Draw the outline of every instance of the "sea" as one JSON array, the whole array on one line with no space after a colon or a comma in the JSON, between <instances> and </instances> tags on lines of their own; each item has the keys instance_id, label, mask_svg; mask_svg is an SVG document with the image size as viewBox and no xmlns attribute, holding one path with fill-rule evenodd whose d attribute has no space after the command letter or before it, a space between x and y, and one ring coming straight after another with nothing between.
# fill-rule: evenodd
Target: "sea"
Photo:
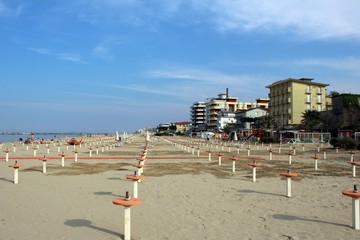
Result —
<instances>
[{"instance_id":1,"label":"sea","mask_svg":"<svg viewBox=\"0 0 360 240\"><path fill-rule=\"evenodd\" d=\"M42 139L46 140L62 138L72 138L83 137L87 135L69 133L53 133L49 134L45 133L36 134L35 132L34 137L34 139L37 140L42 140ZM20 138L24 141L29 138L31 138L31 134L0 134L0 142L16 142L20 141Z\"/></svg>"}]
</instances>

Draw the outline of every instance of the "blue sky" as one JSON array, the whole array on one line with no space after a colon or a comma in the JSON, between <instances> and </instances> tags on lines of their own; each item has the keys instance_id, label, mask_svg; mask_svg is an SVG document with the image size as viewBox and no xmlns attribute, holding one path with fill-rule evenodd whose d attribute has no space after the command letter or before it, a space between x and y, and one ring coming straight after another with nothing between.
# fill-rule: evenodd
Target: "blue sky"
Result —
<instances>
[{"instance_id":1,"label":"blue sky","mask_svg":"<svg viewBox=\"0 0 360 240\"><path fill-rule=\"evenodd\" d=\"M252 101L260 97L267 97L268 91L265 86L275 81L287 78L312 77L318 82L330 84L328 91L360 93L360 0L279 0L275 1L261 0L158 0L150 1L126 0L0 0L0 106L2 110L0 118L0 131L66 131L95 132L132 131L145 127L153 127L162 122L189 121L191 103L216 96L229 88L230 95L238 97L240 101Z\"/></svg>"}]
</instances>

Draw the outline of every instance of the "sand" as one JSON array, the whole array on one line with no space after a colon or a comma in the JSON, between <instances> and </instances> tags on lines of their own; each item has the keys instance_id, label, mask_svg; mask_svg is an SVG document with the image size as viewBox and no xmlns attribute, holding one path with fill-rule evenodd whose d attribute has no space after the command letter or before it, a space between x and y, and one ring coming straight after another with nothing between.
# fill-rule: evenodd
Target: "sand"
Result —
<instances>
[{"instance_id":1,"label":"sand","mask_svg":"<svg viewBox=\"0 0 360 240\"><path fill-rule=\"evenodd\" d=\"M214 149L212 161L208 161L208 146L200 146L200 157L185 150L170 144L163 139L153 140L149 146L144 171L145 178L139 185L139 197L144 203L131 209L131 239L153 240L158 239L325 239L360 239L360 232L351 228L351 198L342 196L341 191L352 188L353 184L359 184L359 177L352 178L351 166L346 163L350 158L348 151L341 151L337 155L333 149L328 149L326 161L322 159L322 152L317 153L315 145L306 145L306 151L302 152L299 145L290 167L286 150L279 154L274 150L273 160L270 161L264 145L258 150L252 150L251 157L247 157L245 147L241 149L239 156L235 147L229 152L225 146L222 166L218 166L217 155L220 149ZM26 160L21 158L27 156L32 157L32 150L26 151L24 146L17 145L16 153L10 153L10 161L5 163L5 148L12 150L11 144L3 144L0 155L0 239L35 239L39 240L60 239L122 239L124 232L124 207L111 204L113 199L124 197L126 191L133 192L133 183L125 179L126 175L132 175L135 169L132 165L136 163L144 147L144 139L136 136L133 142L116 147L98 155L93 154L93 158L104 157L100 160L90 160L88 147L79 149L79 163L74 162L72 149L67 150L61 146L69 157L65 161L65 167L61 167L59 157L54 145L50 155L53 159L48 161L47 175L42 173L42 162L34 159ZM292 180L292 198L285 197L285 180L278 174L290 168L300 175ZM25 165L19 171L19 184L13 184L13 169L7 166L13 163L17 156L19 163ZM251 168L246 164L255 160L264 164L257 170L257 182L251 182ZM234 155L242 159L236 163L236 171L232 173L232 162L227 159ZM316 153L319 157L319 170L315 172L312 158ZM182 143L189 142L189 138L167 138ZM47 150L41 145L38 151L40 157ZM359 152L355 153L355 160L359 161Z\"/></svg>"}]
</instances>

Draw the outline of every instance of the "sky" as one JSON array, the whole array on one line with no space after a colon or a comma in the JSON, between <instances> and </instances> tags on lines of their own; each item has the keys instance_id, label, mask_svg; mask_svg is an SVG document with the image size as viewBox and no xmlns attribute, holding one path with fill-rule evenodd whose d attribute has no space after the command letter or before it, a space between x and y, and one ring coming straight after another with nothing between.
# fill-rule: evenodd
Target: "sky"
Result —
<instances>
[{"instance_id":1,"label":"sky","mask_svg":"<svg viewBox=\"0 0 360 240\"><path fill-rule=\"evenodd\" d=\"M356 0L198 0L38 0L0 0L0 106L2 110L0 116L0 131L67 132L104 132L125 131L130 132L147 127L156 127L159 123L185 121L190 121L190 107L193 103L215 97L229 89L229 96L238 97L238 101L254 101L258 98L268 98L267 84L288 78L311 77L316 82L330 84L326 91L360 94L360 1Z\"/></svg>"}]
</instances>

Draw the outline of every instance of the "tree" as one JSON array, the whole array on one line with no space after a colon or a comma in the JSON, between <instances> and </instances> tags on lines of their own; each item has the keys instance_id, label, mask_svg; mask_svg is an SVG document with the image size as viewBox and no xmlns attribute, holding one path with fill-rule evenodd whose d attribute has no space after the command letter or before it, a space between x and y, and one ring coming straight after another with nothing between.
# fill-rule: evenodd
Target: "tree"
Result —
<instances>
[{"instance_id":1,"label":"tree","mask_svg":"<svg viewBox=\"0 0 360 240\"><path fill-rule=\"evenodd\" d=\"M316 125L322 123L320 114L318 111L314 110L306 110L306 111L302 113L302 118L301 123L304 128L309 131L312 131Z\"/></svg>"},{"instance_id":2,"label":"tree","mask_svg":"<svg viewBox=\"0 0 360 240\"><path fill-rule=\"evenodd\" d=\"M274 117L270 115L266 115L258 118L260 122L260 128L265 129L270 129L276 125L276 123Z\"/></svg>"},{"instance_id":3,"label":"tree","mask_svg":"<svg viewBox=\"0 0 360 240\"><path fill-rule=\"evenodd\" d=\"M227 123L229 124L226 124L222 130L226 133L229 134L237 129L237 128L236 124L232 123Z\"/></svg>"}]
</instances>

